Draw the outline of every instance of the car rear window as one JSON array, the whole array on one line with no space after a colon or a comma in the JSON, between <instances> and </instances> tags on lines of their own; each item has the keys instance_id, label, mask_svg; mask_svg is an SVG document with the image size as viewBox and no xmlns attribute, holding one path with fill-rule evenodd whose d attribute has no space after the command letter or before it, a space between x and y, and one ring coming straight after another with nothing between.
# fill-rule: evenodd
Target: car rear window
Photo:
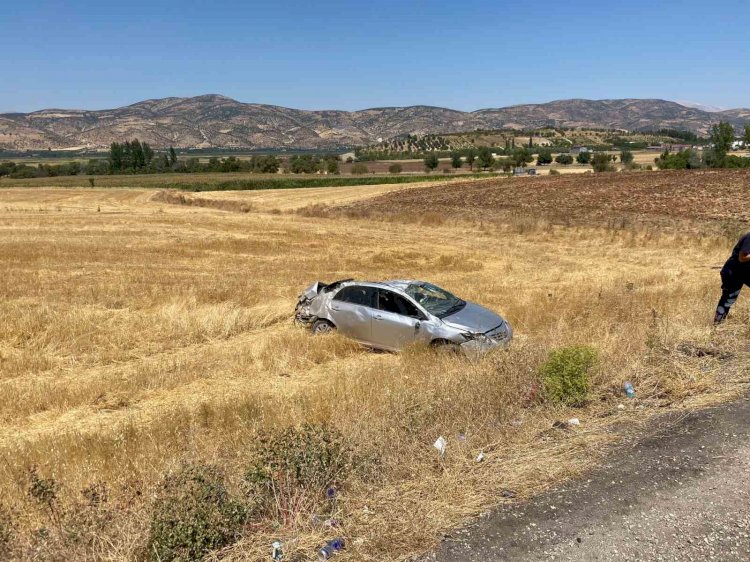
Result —
<instances>
[{"instance_id":1,"label":"car rear window","mask_svg":"<svg viewBox=\"0 0 750 562\"><path fill-rule=\"evenodd\" d=\"M370 307L374 307L376 289L364 286L349 286L340 290L333 298L333 300L343 302Z\"/></svg>"}]
</instances>

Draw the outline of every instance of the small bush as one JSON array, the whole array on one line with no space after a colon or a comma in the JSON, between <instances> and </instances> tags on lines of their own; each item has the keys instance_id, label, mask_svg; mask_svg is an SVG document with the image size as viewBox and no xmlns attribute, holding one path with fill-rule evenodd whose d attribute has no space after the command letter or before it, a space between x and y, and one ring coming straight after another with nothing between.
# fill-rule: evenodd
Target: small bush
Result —
<instances>
[{"instance_id":1,"label":"small bush","mask_svg":"<svg viewBox=\"0 0 750 562\"><path fill-rule=\"evenodd\" d=\"M54 514L59 486L55 479L41 477L38 473L36 467L32 467L29 472L30 479L29 494L41 504L47 506Z\"/></svg>"},{"instance_id":2,"label":"small bush","mask_svg":"<svg viewBox=\"0 0 750 562\"><path fill-rule=\"evenodd\" d=\"M549 175L560 175L560 172L558 170L554 169L550 169L549 171Z\"/></svg>"},{"instance_id":3,"label":"small bush","mask_svg":"<svg viewBox=\"0 0 750 562\"><path fill-rule=\"evenodd\" d=\"M388 169L389 173L394 174L399 174L402 172L402 168L401 164L397 163L395 163L390 165Z\"/></svg>"},{"instance_id":4,"label":"small bush","mask_svg":"<svg viewBox=\"0 0 750 562\"><path fill-rule=\"evenodd\" d=\"M332 486L340 486L348 477L352 463L352 455L339 432L324 426L305 424L298 428L292 427L260 434L251 449L251 463L246 471L245 480L249 490L259 504L259 508L269 514L284 518L295 516L297 512L316 509L326 498L326 490Z\"/></svg>"},{"instance_id":5,"label":"small bush","mask_svg":"<svg viewBox=\"0 0 750 562\"><path fill-rule=\"evenodd\" d=\"M570 406L580 406L587 400L590 386L589 381L589 373L597 361L597 352L592 346L569 346L551 351L546 362L541 365L540 370L545 396L553 402Z\"/></svg>"},{"instance_id":6,"label":"small bush","mask_svg":"<svg viewBox=\"0 0 750 562\"><path fill-rule=\"evenodd\" d=\"M159 490L152 513L148 553L150 558L161 562L199 560L211 550L223 547L235 541L247 517L247 511L242 503L231 497L226 489L222 474L214 467L203 465L190 465L165 478Z\"/></svg>"},{"instance_id":7,"label":"small bush","mask_svg":"<svg viewBox=\"0 0 750 562\"><path fill-rule=\"evenodd\" d=\"M353 174L359 174L357 175L365 174L369 173L369 169L367 165L363 163L356 163L352 165L351 172Z\"/></svg>"}]
</instances>

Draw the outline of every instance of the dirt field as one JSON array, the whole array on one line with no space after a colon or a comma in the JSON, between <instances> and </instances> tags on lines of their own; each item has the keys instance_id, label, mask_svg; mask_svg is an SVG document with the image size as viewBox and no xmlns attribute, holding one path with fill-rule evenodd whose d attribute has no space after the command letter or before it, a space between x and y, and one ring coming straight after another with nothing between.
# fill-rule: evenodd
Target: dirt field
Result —
<instances>
[{"instance_id":1,"label":"dirt field","mask_svg":"<svg viewBox=\"0 0 750 562\"><path fill-rule=\"evenodd\" d=\"M447 217L473 221L517 220L526 219L533 222L542 219L556 224L588 226L681 225L692 222L700 228L723 226L742 228L750 221L750 214L743 202L750 187L750 173L739 171L676 171L654 174L643 172L608 174L592 174L581 177L490 179L438 189L413 189L350 204L349 211L377 216L416 215L427 212L441 214Z\"/></svg>"},{"instance_id":2,"label":"dirt field","mask_svg":"<svg viewBox=\"0 0 750 562\"><path fill-rule=\"evenodd\" d=\"M739 392L734 376L744 368L750 306L741 298L730 322L717 332L709 324L718 293L717 265L732 246L716 227L715 211L729 207L720 217L743 218L728 202L747 187L747 175L620 174L616 176L511 180L395 190L394 185L220 195L249 204L247 212L165 203L148 190L0 190L0 386L0 550L6 558L133 560L149 556L152 511L163 477L188 462L222 466L229 493L245 498L244 477L258 434L304 423L321 424L340 436L358 458L333 507L334 529L311 523L311 506L289 490L279 492L277 510L249 519L221 555L224 560L267 560L272 540L283 540L289 559L310 559L325 539L342 534L348 541L340 560L402 560L431 548L448 528L500 501L505 488L524 498L597 463L608 447L657 412L709 404ZM368 352L339 337L314 338L290 322L296 295L310 281L344 278L425 278L504 314L518 333L512 348L474 362L420 348L398 355ZM550 349L569 344L592 344L601 357L592 382L592 399L582 409L557 406L537 398L538 368ZM704 233L656 228L660 215L707 225ZM618 410L624 380L633 381L640 397ZM550 430L553 421L580 417L579 430ZM431 445L440 434L448 438L448 454L440 460ZM648 229L631 221L641 205ZM571 223L555 226L543 217L567 217ZM473 462L481 450L487 461Z\"/></svg>"}]
</instances>

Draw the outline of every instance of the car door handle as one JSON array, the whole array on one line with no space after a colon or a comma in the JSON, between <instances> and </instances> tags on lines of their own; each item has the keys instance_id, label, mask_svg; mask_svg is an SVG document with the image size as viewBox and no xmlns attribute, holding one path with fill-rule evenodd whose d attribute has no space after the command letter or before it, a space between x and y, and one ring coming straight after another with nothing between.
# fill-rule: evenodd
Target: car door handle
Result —
<instances>
[{"instance_id":1,"label":"car door handle","mask_svg":"<svg viewBox=\"0 0 750 562\"><path fill-rule=\"evenodd\" d=\"M374 315L374 319L377 320L381 320L383 316L375 314L377 315Z\"/></svg>"},{"instance_id":2,"label":"car door handle","mask_svg":"<svg viewBox=\"0 0 750 562\"><path fill-rule=\"evenodd\" d=\"M331 309L334 311L338 311L341 309L337 306L331 306Z\"/></svg>"}]
</instances>

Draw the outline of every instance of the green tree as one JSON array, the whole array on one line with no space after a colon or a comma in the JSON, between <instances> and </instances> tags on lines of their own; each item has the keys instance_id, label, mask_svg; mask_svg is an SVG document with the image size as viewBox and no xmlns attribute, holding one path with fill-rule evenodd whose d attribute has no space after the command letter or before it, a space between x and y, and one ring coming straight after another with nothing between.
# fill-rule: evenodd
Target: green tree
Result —
<instances>
[{"instance_id":1,"label":"green tree","mask_svg":"<svg viewBox=\"0 0 750 562\"><path fill-rule=\"evenodd\" d=\"M588 151L583 151L585 152L581 152L577 155L576 160L579 164L589 164L591 161L591 153Z\"/></svg>"},{"instance_id":2,"label":"green tree","mask_svg":"<svg viewBox=\"0 0 750 562\"><path fill-rule=\"evenodd\" d=\"M397 163L394 163L390 165L388 169L389 173L394 174L399 174L402 172L402 168L401 164Z\"/></svg>"},{"instance_id":3,"label":"green tree","mask_svg":"<svg viewBox=\"0 0 750 562\"><path fill-rule=\"evenodd\" d=\"M528 147L529 149L533 148L533 134L529 139L529 143Z\"/></svg>"},{"instance_id":4,"label":"green tree","mask_svg":"<svg viewBox=\"0 0 750 562\"><path fill-rule=\"evenodd\" d=\"M658 158L654 160L659 169L695 169L703 167L703 163L697 152L691 149L673 153L666 151ZM711 164L711 151L703 151L708 154L707 166Z\"/></svg>"},{"instance_id":5,"label":"green tree","mask_svg":"<svg viewBox=\"0 0 750 562\"><path fill-rule=\"evenodd\" d=\"M511 155L511 161L515 167L522 167L529 163L533 160L532 154L524 147L519 147L514 149Z\"/></svg>"},{"instance_id":6,"label":"green tree","mask_svg":"<svg viewBox=\"0 0 750 562\"><path fill-rule=\"evenodd\" d=\"M723 167L725 162L727 153L730 149L735 137L734 127L729 122L721 122L712 127L710 138L713 145L713 154L712 167Z\"/></svg>"},{"instance_id":7,"label":"green tree","mask_svg":"<svg viewBox=\"0 0 750 562\"><path fill-rule=\"evenodd\" d=\"M480 167L484 169L492 168L494 164L494 156L493 156L490 148L486 146L479 148L477 162Z\"/></svg>"},{"instance_id":8,"label":"green tree","mask_svg":"<svg viewBox=\"0 0 750 562\"><path fill-rule=\"evenodd\" d=\"M460 153L454 151L451 155L451 161L452 167L457 169L462 167L463 163L462 157L461 157Z\"/></svg>"},{"instance_id":9,"label":"green tree","mask_svg":"<svg viewBox=\"0 0 750 562\"><path fill-rule=\"evenodd\" d=\"M537 162L538 165L542 165L551 164L553 160L552 157L552 153L550 149L546 148L540 148L538 153Z\"/></svg>"},{"instance_id":10,"label":"green tree","mask_svg":"<svg viewBox=\"0 0 750 562\"><path fill-rule=\"evenodd\" d=\"M569 154L562 153L564 154L559 154L555 159L556 162L562 165L566 166L572 164L574 160L572 156Z\"/></svg>"},{"instance_id":11,"label":"green tree","mask_svg":"<svg viewBox=\"0 0 750 562\"><path fill-rule=\"evenodd\" d=\"M743 140L745 144L746 148L750 147L750 125L746 124L744 126L744 133Z\"/></svg>"},{"instance_id":12,"label":"green tree","mask_svg":"<svg viewBox=\"0 0 750 562\"><path fill-rule=\"evenodd\" d=\"M429 171L435 170L439 166L439 161L438 156L434 153L430 153L425 157L424 162L425 168Z\"/></svg>"},{"instance_id":13,"label":"green tree","mask_svg":"<svg viewBox=\"0 0 750 562\"><path fill-rule=\"evenodd\" d=\"M505 172L509 172L512 171L513 163L510 157L496 158L494 165L495 169L501 169Z\"/></svg>"},{"instance_id":14,"label":"green tree","mask_svg":"<svg viewBox=\"0 0 750 562\"><path fill-rule=\"evenodd\" d=\"M614 167L612 163L612 159L610 155L604 152L598 152L593 155L591 163L593 168L595 172L609 172L614 171Z\"/></svg>"},{"instance_id":15,"label":"green tree","mask_svg":"<svg viewBox=\"0 0 750 562\"><path fill-rule=\"evenodd\" d=\"M176 152L173 146L169 146L169 166L171 167L175 165L177 161L177 157Z\"/></svg>"},{"instance_id":16,"label":"green tree","mask_svg":"<svg viewBox=\"0 0 750 562\"><path fill-rule=\"evenodd\" d=\"M142 148L144 160L144 164L146 167L150 165L153 159L155 154L153 150L147 142L142 143Z\"/></svg>"},{"instance_id":17,"label":"green tree","mask_svg":"<svg viewBox=\"0 0 750 562\"><path fill-rule=\"evenodd\" d=\"M476 152L474 148L470 148L466 153L465 160L466 158L466 163L469 164L471 170L473 171L473 165L476 159Z\"/></svg>"},{"instance_id":18,"label":"green tree","mask_svg":"<svg viewBox=\"0 0 750 562\"><path fill-rule=\"evenodd\" d=\"M289 166L292 173L313 173L319 171L319 161L311 155L307 154L305 155L295 155L290 158Z\"/></svg>"},{"instance_id":19,"label":"green tree","mask_svg":"<svg viewBox=\"0 0 750 562\"><path fill-rule=\"evenodd\" d=\"M122 171L124 162L124 146L117 142L113 142L110 147L109 163L110 173L118 173Z\"/></svg>"},{"instance_id":20,"label":"green tree","mask_svg":"<svg viewBox=\"0 0 750 562\"><path fill-rule=\"evenodd\" d=\"M632 164L634 160L634 156L632 152L631 151L627 149L623 149L620 153L620 159L623 164L628 165Z\"/></svg>"}]
</instances>

